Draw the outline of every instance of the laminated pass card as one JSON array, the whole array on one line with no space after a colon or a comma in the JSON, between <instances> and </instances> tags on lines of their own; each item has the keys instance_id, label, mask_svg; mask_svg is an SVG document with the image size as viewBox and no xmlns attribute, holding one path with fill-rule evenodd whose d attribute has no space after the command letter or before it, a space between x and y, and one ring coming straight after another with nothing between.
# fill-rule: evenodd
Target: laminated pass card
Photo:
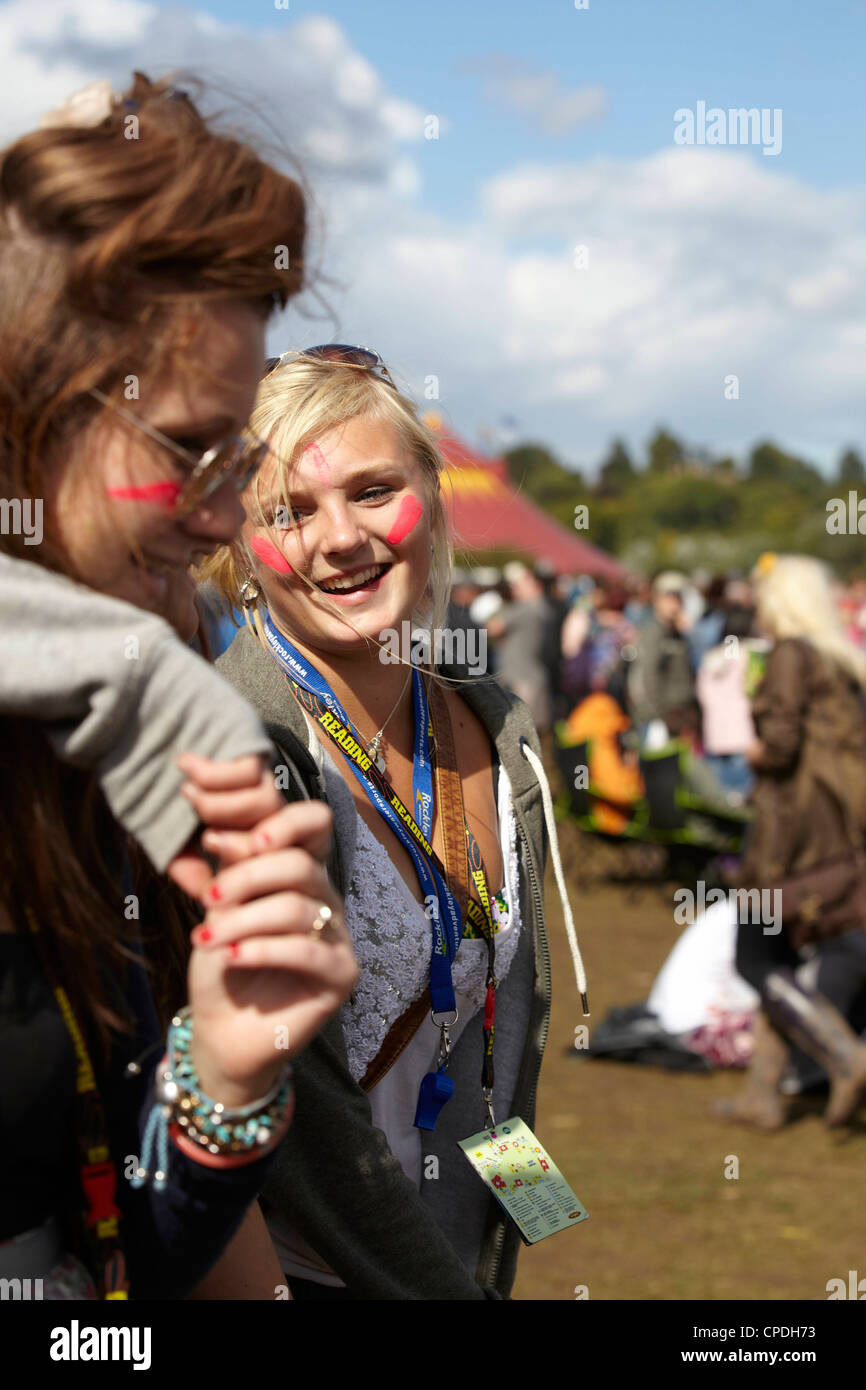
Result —
<instances>
[{"instance_id":1,"label":"laminated pass card","mask_svg":"<svg viewBox=\"0 0 866 1390\"><path fill-rule=\"evenodd\" d=\"M484 1130L459 1143L459 1147L518 1227L525 1243L531 1245L552 1234L588 1218L588 1214L552 1159L525 1123L519 1118L513 1118L491 1130Z\"/></svg>"}]
</instances>

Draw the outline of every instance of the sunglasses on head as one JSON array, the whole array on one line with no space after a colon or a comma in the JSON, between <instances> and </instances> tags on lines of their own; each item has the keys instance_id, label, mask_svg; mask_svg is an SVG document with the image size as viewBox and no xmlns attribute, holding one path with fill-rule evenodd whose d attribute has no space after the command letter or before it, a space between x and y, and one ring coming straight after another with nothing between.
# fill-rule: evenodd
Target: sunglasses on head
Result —
<instances>
[{"instance_id":1,"label":"sunglasses on head","mask_svg":"<svg viewBox=\"0 0 866 1390\"><path fill-rule=\"evenodd\" d=\"M95 387L89 394L114 411L175 455L186 462L191 471L173 506L173 510L179 517L191 513L209 496L219 489L230 478L239 494L243 492L255 476L269 451L267 443L250 435L231 435L199 455L185 448L146 422L139 416L119 405Z\"/></svg>"},{"instance_id":2,"label":"sunglasses on head","mask_svg":"<svg viewBox=\"0 0 866 1390\"><path fill-rule=\"evenodd\" d=\"M325 363L351 367L376 373L397 392L398 389L379 353L365 347L334 343L330 343L300 350L287 352L278 357L272 357L266 360L263 380L269 376L284 363L302 357L313 357Z\"/></svg>"}]
</instances>

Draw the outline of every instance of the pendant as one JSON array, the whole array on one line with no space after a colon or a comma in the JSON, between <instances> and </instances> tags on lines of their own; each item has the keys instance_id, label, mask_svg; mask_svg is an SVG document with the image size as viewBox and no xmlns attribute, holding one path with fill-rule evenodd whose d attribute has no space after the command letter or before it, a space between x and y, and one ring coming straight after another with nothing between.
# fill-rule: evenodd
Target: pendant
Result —
<instances>
[{"instance_id":1,"label":"pendant","mask_svg":"<svg viewBox=\"0 0 866 1390\"><path fill-rule=\"evenodd\" d=\"M371 758L380 774L384 775L386 771L386 767L384 757L380 751L381 733L378 733L367 747L367 753Z\"/></svg>"}]
</instances>

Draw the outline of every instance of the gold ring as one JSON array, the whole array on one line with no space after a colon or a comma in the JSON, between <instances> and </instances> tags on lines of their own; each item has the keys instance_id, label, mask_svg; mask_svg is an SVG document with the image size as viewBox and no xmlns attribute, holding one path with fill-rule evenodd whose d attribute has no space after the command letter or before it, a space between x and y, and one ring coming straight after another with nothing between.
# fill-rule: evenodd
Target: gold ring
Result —
<instances>
[{"instance_id":1,"label":"gold ring","mask_svg":"<svg viewBox=\"0 0 866 1390\"><path fill-rule=\"evenodd\" d=\"M322 932L332 917L332 910L328 905L323 903L320 907L318 914L312 925L312 930L318 933Z\"/></svg>"}]
</instances>

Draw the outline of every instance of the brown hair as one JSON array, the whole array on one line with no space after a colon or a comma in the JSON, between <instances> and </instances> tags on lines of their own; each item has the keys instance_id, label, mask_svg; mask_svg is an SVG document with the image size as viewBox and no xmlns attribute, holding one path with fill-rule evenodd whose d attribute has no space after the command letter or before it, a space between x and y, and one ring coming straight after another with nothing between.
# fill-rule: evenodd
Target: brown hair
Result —
<instances>
[{"instance_id":1,"label":"brown hair","mask_svg":"<svg viewBox=\"0 0 866 1390\"><path fill-rule=\"evenodd\" d=\"M247 144L214 128L186 93L137 73L129 90L94 125L55 125L28 133L0 153L0 496L37 499L42 496L46 462L101 413L89 392L94 386L118 399L124 378L132 373L148 382L173 371L194 372L197 364L182 357L203 309L222 300L257 306L264 317L303 286L306 201L301 183L270 166ZM118 1023L95 958L115 950L131 924L124 917L118 830L90 776L59 766L40 726L31 721L0 719L0 812L13 833L0 838L0 899L20 931L30 906L64 961L64 976L76 980L107 1046L107 1023ZM2 549L69 574L71 570L46 504L44 540L37 553L16 536L0 536Z\"/></svg>"}]
</instances>

